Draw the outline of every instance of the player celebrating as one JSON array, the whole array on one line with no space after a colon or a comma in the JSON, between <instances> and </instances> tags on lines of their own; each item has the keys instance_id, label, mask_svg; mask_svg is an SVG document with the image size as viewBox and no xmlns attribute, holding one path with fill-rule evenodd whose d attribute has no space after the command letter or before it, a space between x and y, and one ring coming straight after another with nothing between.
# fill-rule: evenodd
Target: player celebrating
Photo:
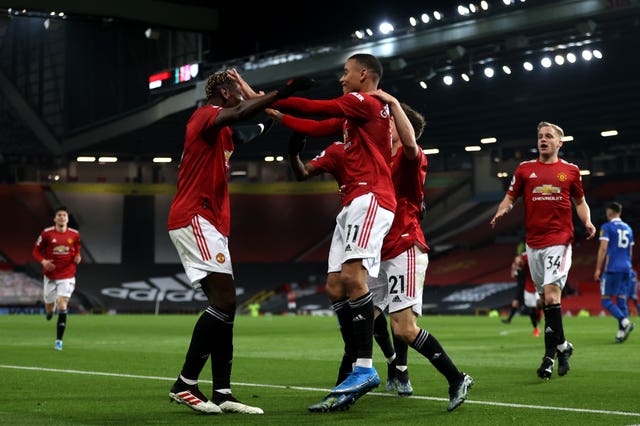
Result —
<instances>
[{"instance_id":1,"label":"player celebrating","mask_svg":"<svg viewBox=\"0 0 640 426\"><path fill-rule=\"evenodd\" d=\"M293 110L303 114L319 115L333 118L319 122L313 127L306 126L296 127L286 115L281 122L296 131L313 136L328 136L343 135L345 155L344 163L345 175L342 208L336 219L336 226L332 242L336 255L329 259L330 264L338 267L343 296L348 298L351 312L356 356L355 369L345 380L333 389L334 393L346 395L367 392L380 384L379 376L372 363L374 311L373 297L366 283L366 275L377 276L380 265L380 253L384 237L388 232L393 220L396 203L389 165L391 153L391 126L388 106L367 92L375 91L382 76L383 68L379 60L373 55L360 53L350 56L344 66L340 80L343 90L343 96L329 100L313 100L301 98L291 98L276 102L272 107L283 110Z\"/></svg>"},{"instance_id":2,"label":"player celebrating","mask_svg":"<svg viewBox=\"0 0 640 426\"><path fill-rule=\"evenodd\" d=\"M295 132L290 136L289 147L289 159L292 170L298 181L303 181L323 173L330 173L336 180L340 189L343 185L345 170L343 165L345 152L343 142L337 141L328 146L307 163L303 163L299 155L305 144L305 135ZM394 338L392 343L389 335L388 326L385 315L378 315L378 308L374 324L374 337L388 361L387 391L398 391L399 395L404 396L411 395L412 390L407 370L407 344ZM329 268L325 290L337 317L344 344L344 351L336 382L336 386L346 379L352 371L356 357L354 350L351 315L348 299L344 294L339 281L340 265L335 265L335 268ZM283 114L275 110L270 110L270 115L278 121L282 119ZM374 300L377 309L379 304Z\"/></svg>"},{"instance_id":3,"label":"player celebrating","mask_svg":"<svg viewBox=\"0 0 640 426\"><path fill-rule=\"evenodd\" d=\"M540 378L549 379L552 375L556 354L558 358L558 375L566 375L570 368L569 359L575 347L565 339L562 317L561 298L571 264L572 244L574 237L574 228L572 220L572 199L575 204L577 213L587 232L587 240L595 236L595 228L590 219L590 209L585 199L579 167L558 158L562 143L563 131L558 125L547 122L540 122L537 127L537 147L539 154L538 159L523 162L517 167L505 197L498 207L497 211L490 223L493 228L496 222L511 210L518 197L522 196L525 206L526 250L531 274L537 290L543 297L545 324L545 353L537 374Z\"/></svg>"},{"instance_id":4,"label":"player celebrating","mask_svg":"<svg viewBox=\"0 0 640 426\"><path fill-rule=\"evenodd\" d=\"M250 89L234 70L216 72L209 77L205 86L207 104L195 110L187 124L183 151L178 173L177 192L172 202L168 219L169 235L177 251L188 278L195 289L202 289L210 304L197 320L180 374L168 394L172 400L205 414L215 414L223 412L262 414L262 409L241 403L231 393L231 369L233 357L233 330L236 307L236 293L228 242L230 231L230 205L227 182L230 158L236 145L253 139L264 131L264 124L240 125L277 99L287 97L295 91L311 87L310 79L291 79L284 88L264 94L259 94ZM212 402L198 389L198 378L210 355L213 384Z\"/></svg>"}]
</instances>

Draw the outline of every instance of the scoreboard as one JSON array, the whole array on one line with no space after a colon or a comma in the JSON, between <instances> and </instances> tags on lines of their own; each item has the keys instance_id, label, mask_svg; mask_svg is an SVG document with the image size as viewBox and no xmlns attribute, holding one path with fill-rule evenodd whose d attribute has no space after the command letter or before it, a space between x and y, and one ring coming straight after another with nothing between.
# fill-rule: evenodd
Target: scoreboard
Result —
<instances>
[{"instance_id":1,"label":"scoreboard","mask_svg":"<svg viewBox=\"0 0 640 426\"><path fill-rule=\"evenodd\" d=\"M200 70L200 64L194 63L176 67L172 69L161 71L149 76L149 90L152 92L156 92L165 91L163 89L177 89L195 83Z\"/></svg>"}]
</instances>

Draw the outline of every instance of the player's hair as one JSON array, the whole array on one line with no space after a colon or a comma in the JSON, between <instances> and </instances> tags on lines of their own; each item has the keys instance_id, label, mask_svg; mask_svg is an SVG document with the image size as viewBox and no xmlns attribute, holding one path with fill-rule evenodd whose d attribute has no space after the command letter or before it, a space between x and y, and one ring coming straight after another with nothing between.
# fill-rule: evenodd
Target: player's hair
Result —
<instances>
[{"instance_id":1,"label":"player's hair","mask_svg":"<svg viewBox=\"0 0 640 426\"><path fill-rule=\"evenodd\" d=\"M56 214L60 211L64 211L65 212L69 215L69 211L67 207L65 206L59 206L54 210L54 214Z\"/></svg>"},{"instance_id":2,"label":"player's hair","mask_svg":"<svg viewBox=\"0 0 640 426\"><path fill-rule=\"evenodd\" d=\"M550 122L542 121L538 123L537 127L537 131L538 131L543 127L547 126L553 128L556 133L560 138L564 137L564 133L563 129L559 126Z\"/></svg>"},{"instance_id":3,"label":"player's hair","mask_svg":"<svg viewBox=\"0 0 640 426\"><path fill-rule=\"evenodd\" d=\"M617 214L621 214L622 210L622 206L620 203L616 202L611 202L606 208L616 213Z\"/></svg>"},{"instance_id":4,"label":"player's hair","mask_svg":"<svg viewBox=\"0 0 640 426\"><path fill-rule=\"evenodd\" d=\"M208 77L207 82L205 86L205 93L208 100L215 96L217 89L221 87L226 86L233 82L233 81L226 71L218 71Z\"/></svg>"},{"instance_id":5,"label":"player's hair","mask_svg":"<svg viewBox=\"0 0 640 426\"><path fill-rule=\"evenodd\" d=\"M362 53L358 53L349 57L349 60L353 60L357 62L363 66L368 70L372 72L378 76L378 80L382 79L383 73L383 68L382 64L379 59L375 56L370 54Z\"/></svg>"},{"instance_id":6,"label":"player's hair","mask_svg":"<svg viewBox=\"0 0 640 426\"><path fill-rule=\"evenodd\" d=\"M400 104L403 110L407 116L414 130L415 134L415 140L419 139L423 132L426 125L426 121L423 115L402 101Z\"/></svg>"}]
</instances>

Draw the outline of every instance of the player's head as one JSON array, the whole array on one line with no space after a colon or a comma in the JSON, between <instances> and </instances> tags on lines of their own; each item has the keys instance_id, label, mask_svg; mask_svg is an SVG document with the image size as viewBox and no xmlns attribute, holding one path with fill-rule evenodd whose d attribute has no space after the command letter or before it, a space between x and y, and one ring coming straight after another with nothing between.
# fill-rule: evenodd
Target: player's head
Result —
<instances>
[{"instance_id":1,"label":"player's head","mask_svg":"<svg viewBox=\"0 0 640 426\"><path fill-rule=\"evenodd\" d=\"M400 105L407 116L414 130L415 134L415 139L418 140L423 133L426 123L425 117L420 113L407 104L401 101Z\"/></svg>"},{"instance_id":2,"label":"player's head","mask_svg":"<svg viewBox=\"0 0 640 426\"><path fill-rule=\"evenodd\" d=\"M622 210L622 206L620 203L616 202L611 202L611 203L607 205L606 212L607 219L610 220L614 218L619 218L621 215Z\"/></svg>"},{"instance_id":3,"label":"player's head","mask_svg":"<svg viewBox=\"0 0 640 426\"><path fill-rule=\"evenodd\" d=\"M416 140L422 135L425 125L425 121L424 116L409 106L408 104L401 102L400 104L414 130ZM391 115L391 127L392 141L394 145L398 145L402 143L399 136L395 122L395 118Z\"/></svg>"},{"instance_id":4,"label":"player's head","mask_svg":"<svg viewBox=\"0 0 640 426\"><path fill-rule=\"evenodd\" d=\"M342 75L339 80L345 94L350 92L371 91L376 90L379 83L382 77L383 71L383 67L378 58L373 55L364 53L358 53L349 57L344 66Z\"/></svg>"},{"instance_id":5,"label":"player's head","mask_svg":"<svg viewBox=\"0 0 640 426\"><path fill-rule=\"evenodd\" d=\"M562 139L564 135L563 129L557 125L546 121L538 122L537 129L537 146L540 157L548 159L557 157L559 150L563 143Z\"/></svg>"},{"instance_id":6,"label":"player's head","mask_svg":"<svg viewBox=\"0 0 640 426\"><path fill-rule=\"evenodd\" d=\"M237 105L244 100L238 85L230 76L226 71L218 71L208 77L205 87L205 94L208 102L219 104L220 106L231 107Z\"/></svg>"},{"instance_id":7,"label":"player's head","mask_svg":"<svg viewBox=\"0 0 640 426\"><path fill-rule=\"evenodd\" d=\"M64 206L60 206L55 209L54 216L54 223L59 226L63 227L67 225L69 220L69 214L68 209Z\"/></svg>"}]
</instances>

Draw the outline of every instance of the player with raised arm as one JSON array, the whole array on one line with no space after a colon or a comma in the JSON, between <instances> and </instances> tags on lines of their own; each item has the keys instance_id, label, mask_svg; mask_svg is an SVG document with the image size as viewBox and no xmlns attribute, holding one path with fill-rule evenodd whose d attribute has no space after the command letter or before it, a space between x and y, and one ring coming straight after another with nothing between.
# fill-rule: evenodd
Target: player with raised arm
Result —
<instances>
[{"instance_id":1,"label":"player with raised arm","mask_svg":"<svg viewBox=\"0 0 640 426\"><path fill-rule=\"evenodd\" d=\"M380 273L377 277L369 277L369 285L374 294L382 292L387 302L394 334L428 360L447 381L449 398L448 411L453 411L465 401L469 390L474 384L473 378L458 369L435 336L417 325L417 318L422 316L423 290L429 259L429 249L420 223L423 215L424 186L426 178L428 161L417 142L425 126L425 120L421 114L383 90L379 90L374 95L389 105L392 116L392 155L391 168L397 204L393 224L383 243Z\"/></svg>"},{"instance_id":2,"label":"player with raised arm","mask_svg":"<svg viewBox=\"0 0 640 426\"><path fill-rule=\"evenodd\" d=\"M313 81L305 78L290 80L283 88L265 94L255 93L244 82L234 70L216 72L209 77L205 86L206 105L196 109L187 123L183 151L178 172L177 192L172 202L168 219L168 232L180 258L186 274L194 289L201 289L206 296L209 304L196 322L181 371L169 393L170 400L183 404L200 413L215 414L223 412L257 414L263 414L263 409L241 403L232 395L230 378L233 356L233 330L236 307L236 292L228 243L230 231L230 204L228 190L229 160L237 144L248 142L262 133L266 127L263 123L244 124L277 99L285 98L296 91L309 88ZM212 401L198 389L198 378L210 356L213 386Z\"/></svg>"},{"instance_id":3,"label":"player with raised arm","mask_svg":"<svg viewBox=\"0 0 640 426\"><path fill-rule=\"evenodd\" d=\"M425 125L424 117L407 105L399 103L396 98L383 91L370 93L389 104L392 112L392 173L397 202L397 209L392 226L383 243L380 272L377 278L366 277L375 302L377 319L389 308L394 334L405 346L409 345L428 359L448 379L450 400L448 410L452 411L465 401L474 379L457 369L435 337L417 326L416 317L422 315L422 292L428 261L428 249L420 224L423 214L424 185L428 160L417 144L415 135L421 135ZM358 391L348 395L332 392L320 402L308 408L312 411L331 411L348 408L364 393ZM406 363L399 361L394 369L396 389L400 395L410 395L413 391L408 378ZM297 176L303 176L317 167L312 164L303 165L300 160L293 158L292 163ZM328 150L320 155L320 160L333 166L340 161ZM292 123L299 129L305 121L291 116Z\"/></svg>"},{"instance_id":4,"label":"player with raised arm","mask_svg":"<svg viewBox=\"0 0 640 426\"><path fill-rule=\"evenodd\" d=\"M366 275L377 276L380 265L380 253L384 237L388 232L393 220L396 203L389 164L391 155L391 126L388 105L366 92L376 91L383 72L382 64L374 55L361 53L350 56L346 61L340 81L343 89L343 96L328 100L313 100L295 97L276 102L272 108L306 114L331 117L312 126L295 126L294 117L285 114L281 123L294 130L313 136L334 136L342 133L345 153L344 162L345 175L343 188L342 209L336 219L336 226L332 242L336 256L330 256L330 270L339 271L339 280L343 296L348 298L351 312L356 358L354 370L345 380L333 389L333 393L345 396L366 393L380 384L379 376L373 365L374 304L372 295L367 286Z\"/></svg>"}]
</instances>

